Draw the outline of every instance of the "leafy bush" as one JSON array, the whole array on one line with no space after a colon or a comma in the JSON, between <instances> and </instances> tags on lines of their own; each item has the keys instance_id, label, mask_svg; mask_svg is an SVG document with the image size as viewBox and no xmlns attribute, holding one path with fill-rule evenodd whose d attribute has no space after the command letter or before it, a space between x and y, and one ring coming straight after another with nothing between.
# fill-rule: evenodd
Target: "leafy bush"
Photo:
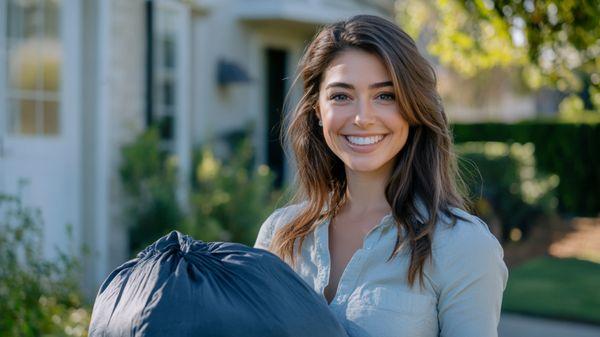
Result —
<instances>
[{"instance_id":1,"label":"leafy bush","mask_svg":"<svg viewBox=\"0 0 600 337\"><path fill-rule=\"evenodd\" d=\"M40 212L24 206L18 197L0 194L0 336L86 336L90 318L90 310L83 302L79 292L77 278L79 266L77 259L58 251L59 258L55 261L45 260L41 252L42 242Z\"/></svg>"},{"instance_id":2,"label":"leafy bush","mask_svg":"<svg viewBox=\"0 0 600 337\"><path fill-rule=\"evenodd\" d=\"M160 139L158 129L150 128L139 136L134 142L123 147L122 152L123 159L120 169L121 180L125 191L129 198L127 208L130 220L129 229L130 251L137 252L181 223L183 218L182 212L178 204L176 196L176 170L175 161L164 151L160 151Z\"/></svg>"},{"instance_id":3,"label":"leafy bush","mask_svg":"<svg viewBox=\"0 0 600 337\"><path fill-rule=\"evenodd\" d=\"M552 212L556 209L557 201L555 189L559 182L559 176L552 174L543 174L537 171L534 154L534 147L532 143L522 144L517 143L509 144L494 142L467 142L456 146L458 152L463 159L459 162L459 166L474 197L478 214L487 219L498 217L502 224L502 239L507 241L513 228L518 228L526 236L535 217ZM481 172L481 180L472 176L474 172ZM473 170L473 164L477 170Z\"/></svg>"},{"instance_id":4,"label":"leafy bush","mask_svg":"<svg viewBox=\"0 0 600 337\"><path fill-rule=\"evenodd\" d=\"M189 204L184 206L187 212L178 203L176 196L176 158L160 151L158 131L153 128L143 133L132 143L123 148L123 163L121 167L121 177L126 191L129 197L131 222L130 239L130 248L134 253L174 228L205 241L232 241L249 245L253 244L260 225L273 209L279 194L273 187L274 175L265 164L254 169L254 157L249 137L236 134L230 145L233 149L226 160L218 160L208 144L194 152L193 175L190 179Z\"/></svg>"},{"instance_id":5,"label":"leafy bush","mask_svg":"<svg viewBox=\"0 0 600 337\"><path fill-rule=\"evenodd\" d=\"M280 193L273 188L275 176L266 165L260 165L256 169L252 169L253 153L249 138L245 138L235 146L234 153L228 160L222 162L216 158L208 145L196 152L194 163L195 175L191 197L191 213L184 230L196 237L205 241L229 241L238 242L248 245L253 245L258 230L263 221L273 209L276 201Z\"/></svg>"}]
</instances>

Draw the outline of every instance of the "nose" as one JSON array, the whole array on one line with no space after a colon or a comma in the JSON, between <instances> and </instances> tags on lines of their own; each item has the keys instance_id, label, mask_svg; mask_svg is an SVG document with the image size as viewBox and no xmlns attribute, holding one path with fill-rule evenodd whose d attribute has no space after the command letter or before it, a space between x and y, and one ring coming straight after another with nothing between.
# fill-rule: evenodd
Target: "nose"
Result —
<instances>
[{"instance_id":1,"label":"nose","mask_svg":"<svg viewBox=\"0 0 600 337\"><path fill-rule=\"evenodd\" d=\"M354 119L354 124L362 128L368 127L369 125L374 124L375 115L374 114L373 108L368 100L362 100L362 102L359 101L357 112Z\"/></svg>"}]
</instances>

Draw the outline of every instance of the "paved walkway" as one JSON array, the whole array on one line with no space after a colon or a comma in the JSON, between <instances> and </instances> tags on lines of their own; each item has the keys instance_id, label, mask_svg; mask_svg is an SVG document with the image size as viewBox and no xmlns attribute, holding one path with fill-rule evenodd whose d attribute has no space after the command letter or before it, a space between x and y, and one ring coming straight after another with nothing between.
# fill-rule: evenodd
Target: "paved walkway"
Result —
<instances>
[{"instance_id":1,"label":"paved walkway","mask_svg":"<svg viewBox=\"0 0 600 337\"><path fill-rule=\"evenodd\" d=\"M600 326L569 322L559 321L549 319L535 318L512 314L504 314L503 312L499 326L499 337L600 337Z\"/></svg>"}]
</instances>

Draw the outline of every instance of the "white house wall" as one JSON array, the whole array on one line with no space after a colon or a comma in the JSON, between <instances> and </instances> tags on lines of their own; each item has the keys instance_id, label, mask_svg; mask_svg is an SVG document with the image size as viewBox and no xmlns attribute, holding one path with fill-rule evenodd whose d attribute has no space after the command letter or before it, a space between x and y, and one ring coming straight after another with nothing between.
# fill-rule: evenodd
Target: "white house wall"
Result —
<instances>
[{"instance_id":1,"label":"white house wall","mask_svg":"<svg viewBox=\"0 0 600 337\"><path fill-rule=\"evenodd\" d=\"M217 63L220 57L244 66L247 70L248 40L245 33L239 28L235 19L226 9L230 6L232 1L224 1L217 7L211 7L208 15L193 19L193 56L191 61L194 72L191 87L193 102L192 112L193 116L193 139L196 144L212 139L225 131L242 127L249 119L247 99L249 89L248 85L231 86L226 88L220 88L217 84Z\"/></svg>"}]
</instances>

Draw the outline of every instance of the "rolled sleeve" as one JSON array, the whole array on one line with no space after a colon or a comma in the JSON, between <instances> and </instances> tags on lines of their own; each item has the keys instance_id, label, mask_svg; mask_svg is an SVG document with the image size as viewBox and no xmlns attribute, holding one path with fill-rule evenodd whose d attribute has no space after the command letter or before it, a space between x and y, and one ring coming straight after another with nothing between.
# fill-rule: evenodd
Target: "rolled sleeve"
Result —
<instances>
[{"instance_id":1,"label":"rolled sleeve","mask_svg":"<svg viewBox=\"0 0 600 337\"><path fill-rule=\"evenodd\" d=\"M458 223L458 228L453 228L451 234L444 238L445 242L441 249L437 252L436 269L439 296L438 303L438 318L441 337L494 337L498 335L497 330L500 317L502 298L508 277L508 270L503 260L503 250L497 239L490 232L485 223L478 218L473 216L473 221Z\"/></svg>"}]
</instances>

